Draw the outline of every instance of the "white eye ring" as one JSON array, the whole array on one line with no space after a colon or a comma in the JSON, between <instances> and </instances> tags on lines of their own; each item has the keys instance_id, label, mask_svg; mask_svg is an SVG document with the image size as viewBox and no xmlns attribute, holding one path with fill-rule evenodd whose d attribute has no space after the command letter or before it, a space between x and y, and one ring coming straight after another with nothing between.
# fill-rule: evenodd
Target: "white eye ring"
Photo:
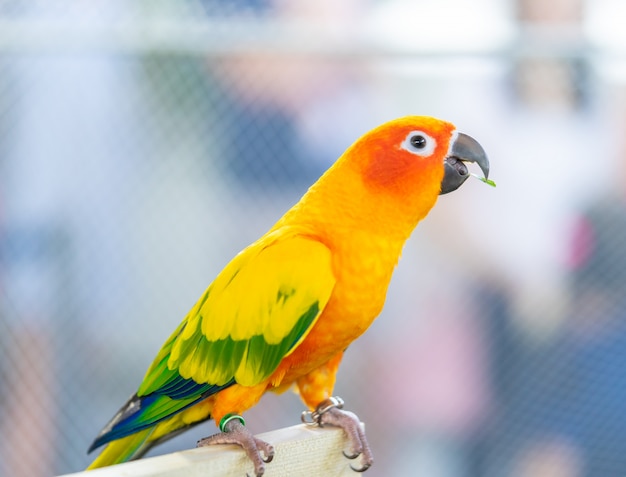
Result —
<instances>
[{"instance_id":1,"label":"white eye ring","mask_svg":"<svg viewBox=\"0 0 626 477\"><path fill-rule=\"evenodd\" d=\"M413 154L424 157L432 154L436 147L436 140L422 131L412 131L407 136L403 143L401 144L401 148Z\"/></svg>"}]
</instances>

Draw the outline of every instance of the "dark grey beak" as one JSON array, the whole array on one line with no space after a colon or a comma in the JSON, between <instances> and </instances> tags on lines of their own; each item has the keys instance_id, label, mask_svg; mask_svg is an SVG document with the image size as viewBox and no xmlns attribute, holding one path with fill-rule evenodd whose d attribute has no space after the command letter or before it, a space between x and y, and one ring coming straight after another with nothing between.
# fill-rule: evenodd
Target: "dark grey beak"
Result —
<instances>
[{"instance_id":1,"label":"dark grey beak","mask_svg":"<svg viewBox=\"0 0 626 477\"><path fill-rule=\"evenodd\" d=\"M486 154L481 145L471 137L462 133L457 133L457 136L452 146L450 154L444 161L444 177L441 183L441 190L440 194L445 194L453 191L459 188L467 179L470 175L465 162L470 162L477 163L483 173L485 178L488 178L489 172L489 162Z\"/></svg>"}]
</instances>

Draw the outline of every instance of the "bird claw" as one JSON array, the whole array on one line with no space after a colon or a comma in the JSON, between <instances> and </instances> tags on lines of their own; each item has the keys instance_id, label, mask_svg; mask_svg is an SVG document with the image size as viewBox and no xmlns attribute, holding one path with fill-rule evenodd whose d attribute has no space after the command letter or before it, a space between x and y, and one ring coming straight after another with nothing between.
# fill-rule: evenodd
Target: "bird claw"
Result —
<instances>
[{"instance_id":1,"label":"bird claw","mask_svg":"<svg viewBox=\"0 0 626 477\"><path fill-rule=\"evenodd\" d=\"M364 462L362 466L358 468L353 466L354 465L350 464L350 468L355 472L364 472L371 467L374 462L370 455L370 461L368 462Z\"/></svg>"},{"instance_id":2,"label":"bird claw","mask_svg":"<svg viewBox=\"0 0 626 477\"><path fill-rule=\"evenodd\" d=\"M370 461L363 464L361 468L357 468L350 464L350 468L355 472L361 473L366 471L367 470L371 467L372 463L371 458ZM353 460L359 457L363 453L356 452L353 454L348 454L344 451L342 451L343 455L348 459Z\"/></svg>"},{"instance_id":3,"label":"bird claw","mask_svg":"<svg viewBox=\"0 0 626 477\"><path fill-rule=\"evenodd\" d=\"M268 443L262 440L255 438L249 430L238 420L231 420L225 424L223 432L202 439L197 442L197 447L201 447L219 444L234 444L242 447L253 464L255 477L262 477L265 472L265 464L272 462L274 455L274 448Z\"/></svg>"},{"instance_id":4,"label":"bird claw","mask_svg":"<svg viewBox=\"0 0 626 477\"><path fill-rule=\"evenodd\" d=\"M361 453L348 454L344 451L342 451L343 455L348 459L350 460L354 460L355 459L361 455Z\"/></svg>"},{"instance_id":5,"label":"bird claw","mask_svg":"<svg viewBox=\"0 0 626 477\"><path fill-rule=\"evenodd\" d=\"M371 466L373 462L368 462L370 463L365 463L359 468L355 468L354 466L350 465L350 467L353 471L358 473L362 473L369 469Z\"/></svg>"},{"instance_id":6,"label":"bird claw","mask_svg":"<svg viewBox=\"0 0 626 477\"><path fill-rule=\"evenodd\" d=\"M373 462L373 456L359 419L354 413L342 410L345 401L338 397L332 397L319 404L315 411L305 411L302 415L302 421L306 424L322 427L329 425L342 428L347 435L351 443L352 448L349 454L343 451L343 455L348 459L353 460L362 455L362 464L359 468L349 465L352 470L359 473L364 472L370 468Z\"/></svg>"}]
</instances>

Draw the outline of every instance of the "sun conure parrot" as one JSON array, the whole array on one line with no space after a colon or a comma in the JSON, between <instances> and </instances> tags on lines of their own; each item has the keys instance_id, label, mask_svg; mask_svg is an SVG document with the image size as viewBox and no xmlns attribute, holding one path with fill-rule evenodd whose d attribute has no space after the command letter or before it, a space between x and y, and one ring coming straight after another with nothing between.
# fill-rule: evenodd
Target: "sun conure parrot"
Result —
<instances>
[{"instance_id":1,"label":"sun conure parrot","mask_svg":"<svg viewBox=\"0 0 626 477\"><path fill-rule=\"evenodd\" d=\"M435 204L439 195L457 189L470 175L464 162L476 162L487 178L490 164L482 147L472 138L457 131L451 123L429 117L411 116L387 122L361 136L267 233L237 255L216 277L158 353L138 389L95 439L89 450L108 444L89 468L101 467L138 458L154 445L205 420L214 419L222 432L199 441L199 445L226 443L242 445L254 464L256 476L261 476L273 455L273 446L252 436L241 416L268 391L282 391L294 385L318 424L339 426L347 432L352 448L348 458L361 457L361 467L354 470L364 471L373 463L372 454L355 414L341 410L341 400L332 397L337 368L347 347L369 327L382 309L390 279L407 238Z\"/></svg>"}]
</instances>

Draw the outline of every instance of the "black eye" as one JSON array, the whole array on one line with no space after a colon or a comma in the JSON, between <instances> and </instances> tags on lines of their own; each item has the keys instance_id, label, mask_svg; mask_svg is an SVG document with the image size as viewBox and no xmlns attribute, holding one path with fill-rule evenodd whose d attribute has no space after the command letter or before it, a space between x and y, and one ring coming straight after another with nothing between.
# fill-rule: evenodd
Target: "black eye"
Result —
<instances>
[{"instance_id":1,"label":"black eye","mask_svg":"<svg viewBox=\"0 0 626 477\"><path fill-rule=\"evenodd\" d=\"M427 142L425 137L421 135L415 135L410 138L410 142L412 146L418 149L422 149L427 146L426 145L426 141Z\"/></svg>"}]
</instances>

